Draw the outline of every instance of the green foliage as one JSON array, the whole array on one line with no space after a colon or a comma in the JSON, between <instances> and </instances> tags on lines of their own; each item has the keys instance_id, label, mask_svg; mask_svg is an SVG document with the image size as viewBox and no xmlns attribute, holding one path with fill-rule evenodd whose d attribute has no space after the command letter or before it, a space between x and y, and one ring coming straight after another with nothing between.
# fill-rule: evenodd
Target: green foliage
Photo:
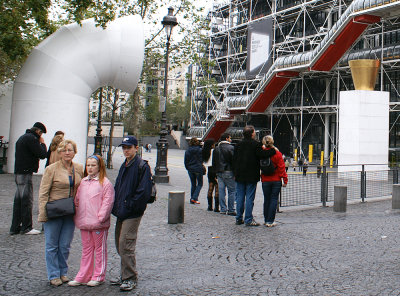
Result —
<instances>
[{"instance_id":1,"label":"green foliage","mask_svg":"<svg viewBox=\"0 0 400 296\"><path fill-rule=\"evenodd\" d=\"M16 73L25 60L32 47L39 43L43 39L54 31L55 27L48 18L48 10L51 5L51 0L1 0L0 5L0 80L13 79Z\"/></svg>"},{"instance_id":2,"label":"green foliage","mask_svg":"<svg viewBox=\"0 0 400 296\"><path fill-rule=\"evenodd\" d=\"M172 125L176 127L177 127L178 130L187 125L190 119L190 100L184 100L182 94L179 90L171 101L171 98L167 103L167 122Z\"/></svg>"}]
</instances>

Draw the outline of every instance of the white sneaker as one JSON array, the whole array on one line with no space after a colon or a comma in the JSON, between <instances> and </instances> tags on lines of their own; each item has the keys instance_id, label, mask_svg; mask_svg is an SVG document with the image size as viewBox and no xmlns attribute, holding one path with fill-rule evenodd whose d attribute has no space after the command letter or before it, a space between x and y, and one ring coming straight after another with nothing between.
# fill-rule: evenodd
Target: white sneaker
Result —
<instances>
[{"instance_id":1,"label":"white sneaker","mask_svg":"<svg viewBox=\"0 0 400 296\"><path fill-rule=\"evenodd\" d=\"M94 287L100 285L104 283L104 281L96 281L92 280L88 282L87 285L87 286Z\"/></svg>"},{"instance_id":2,"label":"white sneaker","mask_svg":"<svg viewBox=\"0 0 400 296\"><path fill-rule=\"evenodd\" d=\"M28 235L34 235L41 234L41 231L33 229L28 232L24 234Z\"/></svg>"},{"instance_id":3,"label":"white sneaker","mask_svg":"<svg viewBox=\"0 0 400 296\"><path fill-rule=\"evenodd\" d=\"M78 286L83 285L85 284L74 280L73 281L69 281L68 284L70 286Z\"/></svg>"}]
</instances>

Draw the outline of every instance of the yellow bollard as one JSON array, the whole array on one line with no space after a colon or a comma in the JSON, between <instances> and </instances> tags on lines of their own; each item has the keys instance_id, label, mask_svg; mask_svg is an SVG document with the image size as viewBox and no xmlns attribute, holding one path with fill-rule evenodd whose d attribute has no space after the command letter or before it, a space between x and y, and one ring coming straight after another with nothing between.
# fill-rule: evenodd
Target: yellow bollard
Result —
<instances>
[{"instance_id":1,"label":"yellow bollard","mask_svg":"<svg viewBox=\"0 0 400 296\"><path fill-rule=\"evenodd\" d=\"M324 158L324 151L321 151L321 155L320 166L323 166Z\"/></svg>"},{"instance_id":2,"label":"yellow bollard","mask_svg":"<svg viewBox=\"0 0 400 296\"><path fill-rule=\"evenodd\" d=\"M297 147L294 151L294 160L297 161Z\"/></svg>"},{"instance_id":3,"label":"yellow bollard","mask_svg":"<svg viewBox=\"0 0 400 296\"><path fill-rule=\"evenodd\" d=\"M333 152L330 152L330 168L334 167L333 166Z\"/></svg>"},{"instance_id":4,"label":"yellow bollard","mask_svg":"<svg viewBox=\"0 0 400 296\"><path fill-rule=\"evenodd\" d=\"M308 160L309 158L308 162L311 163L312 163L313 157L313 146L311 143L309 146Z\"/></svg>"}]
</instances>

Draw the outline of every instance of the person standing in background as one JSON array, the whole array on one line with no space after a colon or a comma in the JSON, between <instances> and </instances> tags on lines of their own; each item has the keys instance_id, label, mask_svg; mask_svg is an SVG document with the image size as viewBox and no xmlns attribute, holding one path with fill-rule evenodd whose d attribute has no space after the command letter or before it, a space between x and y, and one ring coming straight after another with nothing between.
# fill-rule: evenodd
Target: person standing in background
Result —
<instances>
[{"instance_id":1,"label":"person standing in background","mask_svg":"<svg viewBox=\"0 0 400 296\"><path fill-rule=\"evenodd\" d=\"M58 145L64 140L64 132L60 131L57 131L54 136L52 140L46 156L47 160L45 167L49 166L51 164L56 162L62 158L57 150Z\"/></svg>"},{"instance_id":2,"label":"person standing in background","mask_svg":"<svg viewBox=\"0 0 400 296\"><path fill-rule=\"evenodd\" d=\"M263 150L262 145L259 141L255 140L256 134L254 127L250 125L243 128L243 135L244 139L235 146L233 160L235 180L236 182L236 199L237 205L236 226L245 223L246 226L259 226L260 224L255 221L252 214L253 210L254 202L256 191L257 183L260 179L260 160L275 155L276 151L275 149ZM243 221L243 214L245 210L245 216Z\"/></svg>"},{"instance_id":3,"label":"person standing in background","mask_svg":"<svg viewBox=\"0 0 400 296\"><path fill-rule=\"evenodd\" d=\"M214 200L215 204L214 211L219 213L219 194L217 176L213 164L213 153L215 145L214 139L207 139L204 143L202 150L202 155L204 164L207 168L207 173L208 181L209 185L207 195L208 202L208 206L207 210L212 212L213 208L213 193L215 190L214 196Z\"/></svg>"},{"instance_id":4,"label":"person standing in background","mask_svg":"<svg viewBox=\"0 0 400 296\"><path fill-rule=\"evenodd\" d=\"M264 225L268 227L272 227L276 225L275 221L275 217L278 203L279 195L281 191L281 186L286 187L288 180L283 159L281 152L277 151L275 152L277 153L270 158L275 168L275 169L272 175L266 175L262 173L261 176L262 186L264 198L264 205L263 209L264 219ZM274 140L272 136L265 136L262 141L263 145L264 143L263 149L268 150L274 149Z\"/></svg>"},{"instance_id":5,"label":"person standing in background","mask_svg":"<svg viewBox=\"0 0 400 296\"><path fill-rule=\"evenodd\" d=\"M189 176L191 184L191 193L190 204L201 204L198 200L199 195L203 185L203 176L205 173L203 170L202 149L201 149L199 140L193 136L189 142L189 148L185 151L184 160L184 164Z\"/></svg>"},{"instance_id":6,"label":"person standing in background","mask_svg":"<svg viewBox=\"0 0 400 296\"><path fill-rule=\"evenodd\" d=\"M16 142L15 161L14 171L17 188L14 199L12 223L10 229L10 235L21 234L35 235L41 233L39 230L33 229L32 224L33 193L32 174L37 172L39 167L39 159L45 159L46 157L47 148L42 137L42 134L47 132L46 127L40 122L36 122L31 129L27 129L25 134L20 137Z\"/></svg>"},{"instance_id":7,"label":"person standing in background","mask_svg":"<svg viewBox=\"0 0 400 296\"><path fill-rule=\"evenodd\" d=\"M233 168L233 160L234 148L231 144L231 136L227 133L223 133L220 138L219 144L214 151L213 160L213 165L217 174L218 181L219 185L219 192L220 200L221 214L227 214L232 216L236 216L235 208L235 204L236 184L234 179ZM228 204L226 204L226 188L228 192Z\"/></svg>"}]
</instances>

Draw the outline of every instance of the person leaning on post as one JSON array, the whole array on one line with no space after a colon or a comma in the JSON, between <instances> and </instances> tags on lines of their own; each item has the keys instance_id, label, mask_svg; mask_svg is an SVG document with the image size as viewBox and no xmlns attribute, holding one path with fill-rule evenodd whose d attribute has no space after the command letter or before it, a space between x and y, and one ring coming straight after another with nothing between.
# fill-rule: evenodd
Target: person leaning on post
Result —
<instances>
[{"instance_id":1,"label":"person leaning on post","mask_svg":"<svg viewBox=\"0 0 400 296\"><path fill-rule=\"evenodd\" d=\"M67 276L68 268L67 262L75 228L73 216L66 216L50 219L47 218L46 206L47 202L62 199L68 197L71 191L72 196L75 196L78 187L84 175L83 166L72 161L77 151L77 147L74 141L69 140L65 140L59 144L57 149L62 159L47 167L42 178L39 191L39 222L44 222L45 246L45 253L47 273L50 284L54 286L59 286L69 281Z\"/></svg>"},{"instance_id":2,"label":"person leaning on post","mask_svg":"<svg viewBox=\"0 0 400 296\"><path fill-rule=\"evenodd\" d=\"M143 161L137 153L139 147L137 139L133 136L128 136L123 139L121 144L125 160L121 166L115 184L115 199L112 214L116 216L117 220L115 230L115 238L116 248L121 260L121 265L120 276L116 279L111 281L111 285L118 285L121 291L129 291L135 288L137 284L138 274L136 268L136 259L135 254L137 235L141 219L146 209L148 200L149 200L152 188L151 173L149 165L145 162L143 168L139 170L139 164Z\"/></svg>"},{"instance_id":3,"label":"person leaning on post","mask_svg":"<svg viewBox=\"0 0 400 296\"><path fill-rule=\"evenodd\" d=\"M31 129L27 129L25 134L20 137L16 142L14 175L17 188L14 199L12 223L10 229L10 235L23 234L34 235L42 233L32 227L33 190L32 181L32 174L38 171L39 165L39 159L46 159L46 146L42 137L42 134L47 132L46 127L40 122L36 122Z\"/></svg>"}]
</instances>

